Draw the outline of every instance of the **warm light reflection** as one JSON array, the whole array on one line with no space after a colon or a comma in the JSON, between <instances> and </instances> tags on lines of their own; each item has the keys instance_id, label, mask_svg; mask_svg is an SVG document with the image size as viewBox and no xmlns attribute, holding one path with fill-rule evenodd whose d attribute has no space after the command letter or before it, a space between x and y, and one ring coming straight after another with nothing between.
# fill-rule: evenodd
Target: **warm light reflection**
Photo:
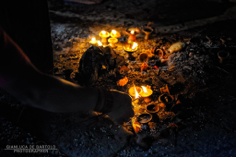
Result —
<instances>
[{"instance_id":1,"label":"warm light reflection","mask_svg":"<svg viewBox=\"0 0 236 157\"><path fill-rule=\"evenodd\" d=\"M134 34L135 31L133 30L132 29L131 34Z\"/></svg>"},{"instance_id":2,"label":"warm light reflection","mask_svg":"<svg viewBox=\"0 0 236 157\"><path fill-rule=\"evenodd\" d=\"M138 45L135 41L132 46L132 50L136 49L136 48Z\"/></svg>"},{"instance_id":3,"label":"warm light reflection","mask_svg":"<svg viewBox=\"0 0 236 157\"><path fill-rule=\"evenodd\" d=\"M102 44L99 40L98 42L97 40L98 46L102 46Z\"/></svg>"}]
</instances>

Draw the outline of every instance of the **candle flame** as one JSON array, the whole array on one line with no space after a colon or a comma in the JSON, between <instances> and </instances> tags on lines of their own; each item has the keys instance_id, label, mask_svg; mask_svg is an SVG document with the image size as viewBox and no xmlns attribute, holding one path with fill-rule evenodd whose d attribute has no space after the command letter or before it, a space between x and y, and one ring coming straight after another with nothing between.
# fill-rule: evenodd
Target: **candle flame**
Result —
<instances>
[{"instance_id":1,"label":"candle flame","mask_svg":"<svg viewBox=\"0 0 236 157\"><path fill-rule=\"evenodd\" d=\"M104 31L101 31L104 36L106 33L106 31L102 30Z\"/></svg>"},{"instance_id":2,"label":"candle flame","mask_svg":"<svg viewBox=\"0 0 236 157\"><path fill-rule=\"evenodd\" d=\"M134 34L135 31L133 30L132 29L131 34Z\"/></svg>"},{"instance_id":3,"label":"candle flame","mask_svg":"<svg viewBox=\"0 0 236 157\"><path fill-rule=\"evenodd\" d=\"M142 88L145 94L146 92L147 94L147 88L143 86L142 87Z\"/></svg>"},{"instance_id":4,"label":"candle flame","mask_svg":"<svg viewBox=\"0 0 236 157\"><path fill-rule=\"evenodd\" d=\"M135 95L135 99L139 98L140 96L138 93L136 88L134 84Z\"/></svg>"},{"instance_id":5,"label":"candle flame","mask_svg":"<svg viewBox=\"0 0 236 157\"><path fill-rule=\"evenodd\" d=\"M116 30L112 30L112 33L115 35L117 33Z\"/></svg>"},{"instance_id":6,"label":"candle flame","mask_svg":"<svg viewBox=\"0 0 236 157\"><path fill-rule=\"evenodd\" d=\"M98 42L97 40L98 46L102 46L102 44L99 40Z\"/></svg>"},{"instance_id":7,"label":"candle flame","mask_svg":"<svg viewBox=\"0 0 236 157\"><path fill-rule=\"evenodd\" d=\"M132 46L132 50L134 50L138 45L135 41Z\"/></svg>"}]
</instances>

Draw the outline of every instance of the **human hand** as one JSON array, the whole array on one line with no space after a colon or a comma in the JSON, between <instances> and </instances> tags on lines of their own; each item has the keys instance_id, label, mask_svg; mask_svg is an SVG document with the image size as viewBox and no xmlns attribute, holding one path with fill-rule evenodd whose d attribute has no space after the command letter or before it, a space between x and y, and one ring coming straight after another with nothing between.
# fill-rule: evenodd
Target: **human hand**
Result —
<instances>
[{"instance_id":1,"label":"human hand","mask_svg":"<svg viewBox=\"0 0 236 157\"><path fill-rule=\"evenodd\" d=\"M113 108L112 108L111 112L107 113L107 114L115 123L119 124L123 124L123 122L127 122L131 119L129 118L134 116L134 112L133 112L131 100L130 96L125 93L118 91L112 91L114 100Z\"/></svg>"}]
</instances>

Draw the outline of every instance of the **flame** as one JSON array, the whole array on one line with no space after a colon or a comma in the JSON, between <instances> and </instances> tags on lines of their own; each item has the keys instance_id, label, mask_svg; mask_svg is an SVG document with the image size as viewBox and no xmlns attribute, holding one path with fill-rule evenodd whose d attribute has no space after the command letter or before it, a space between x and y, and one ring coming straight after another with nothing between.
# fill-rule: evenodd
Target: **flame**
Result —
<instances>
[{"instance_id":1,"label":"flame","mask_svg":"<svg viewBox=\"0 0 236 157\"><path fill-rule=\"evenodd\" d=\"M112 34L116 35L115 34L117 33L116 30L112 30Z\"/></svg>"},{"instance_id":2,"label":"flame","mask_svg":"<svg viewBox=\"0 0 236 157\"><path fill-rule=\"evenodd\" d=\"M104 36L106 33L106 31L102 30L104 31L101 31Z\"/></svg>"},{"instance_id":3,"label":"flame","mask_svg":"<svg viewBox=\"0 0 236 157\"><path fill-rule=\"evenodd\" d=\"M94 36L91 40L91 42L96 42L96 38Z\"/></svg>"},{"instance_id":4,"label":"flame","mask_svg":"<svg viewBox=\"0 0 236 157\"><path fill-rule=\"evenodd\" d=\"M99 40L98 42L97 40L98 46L102 46L102 44Z\"/></svg>"},{"instance_id":5,"label":"flame","mask_svg":"<svg viewBox=\"0 0 236 157\"><path fill-rule=\"evenodd\" d=\"M132 29L131 34L134 34L135 31L133 30Z\"/></svg>"},{"instance_id":6,"label":"flame","mask_svg":"<svg viewBox=\"0 0 236 157\"><path fill-rule=\"evenodd\" d=\"M135 41L132 46L132 50L134 50L138 45Z\"/></svg>"},{"instance_id":7,"label":"flame","mask_svg":"<svg viewBox=\"0 0 236 157\"><path fill-rule=\"evenodd\" d=\"M138 98L141 97L138 93L134 84L135 97L136 100Z\"/></svg>"},{"instance_id":8,"label":"flame","mask_svg":"<svg viewBox=\"0 0 236 157\"><path fill-rule=\"evenodd\" d=\"M142 88L145 94L146 92L147 94L147 88L143 86L142 87Z\"/></svg>"}]
</instances>

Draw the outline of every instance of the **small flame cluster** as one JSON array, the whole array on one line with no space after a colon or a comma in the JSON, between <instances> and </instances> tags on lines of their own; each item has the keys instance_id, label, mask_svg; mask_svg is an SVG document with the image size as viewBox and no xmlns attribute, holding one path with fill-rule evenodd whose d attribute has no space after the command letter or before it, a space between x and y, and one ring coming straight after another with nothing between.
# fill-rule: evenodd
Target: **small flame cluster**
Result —
<instances>
[{"instance_id":1,"label":"small flame cluster","mask_svg":"<svg viewBox=\"0 0 236 157\"><path fill-rule=\"evenodd\" d=\"M112 38L116 38L120 37L120 33L115 30L112 30L111 33L108 32L104 30L102 30L99 34L100 37L104 38L105 37L106 38L110 36L110 34ZM94 44L98 44L98 46L103 46L102 42L100 40L96 40L95 36L94 38L93 36L92 39L91 38L90 43L96 45Z\"/></svg>"}]
</instances>

